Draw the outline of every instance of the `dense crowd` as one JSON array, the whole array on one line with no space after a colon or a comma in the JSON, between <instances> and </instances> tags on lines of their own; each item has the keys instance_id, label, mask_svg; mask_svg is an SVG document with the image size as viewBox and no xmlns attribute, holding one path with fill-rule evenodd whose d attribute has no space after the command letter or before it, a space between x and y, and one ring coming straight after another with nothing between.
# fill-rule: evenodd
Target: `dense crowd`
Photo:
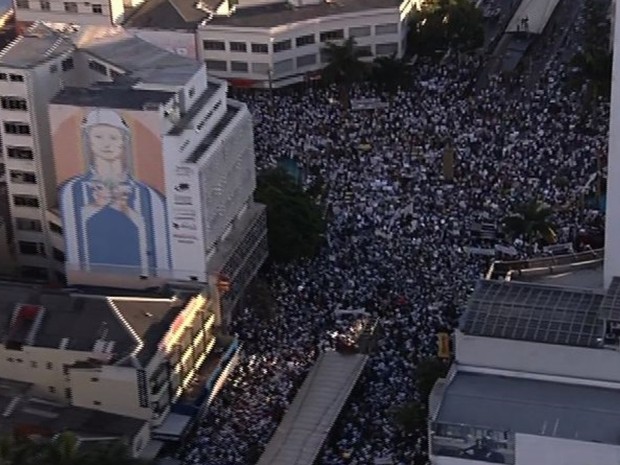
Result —
<instances>
[{"instance_id":1,"label":"dense crowd","mask_svg":"<svg viewBox=\"0 0 620 465\"><path fill-rule=\"evenodd\" d=\"M256 119L255 142L260 169L272 166L282 157L296 158L306 173L306 184L323 188L329 219L326 244L316 258L277 268L270 277L276 304L275 316L266 322L258 320L251 306L238 315L233 327L245 344L245 354L231 381L209 411L185 458L187 464L226 465L255 463L319 352L335 348L341 334L351 335L361 326L358 317L337 317L335 309L361 309L382 321L384 333L371 357L358 389L318 463L328 465L368 465L383 457L398 465L425 463L425 436L402 433L389 413L393 407L418 398L413 375L417 362L436 353L436 330L454 325L458 309L488 265L487 259L466 253L472 239L469 225L473 222L497 223L518 204L535 198L554 206L553 221L560 231L583 227L587 213L578 200L580 189L597 169L597 158L607 150L608 108L602 100L584 106L585 87L574 90L566 86L567 66L555 54L548 62L535 89L518 91L496 76L479 92L471 85L479 64L475 58L460 58L441 65L417 62L408 86L392 93L360 84L352 89L351 98L379 98L389 106L377 111L344 111L335 88L307 88L300 92L242 95ZM455 149L454 181L445 180L442 158L447 142ZM519 237L514 243L523 255L540 253L539 246Z\"/></svg>"}]
</instances>

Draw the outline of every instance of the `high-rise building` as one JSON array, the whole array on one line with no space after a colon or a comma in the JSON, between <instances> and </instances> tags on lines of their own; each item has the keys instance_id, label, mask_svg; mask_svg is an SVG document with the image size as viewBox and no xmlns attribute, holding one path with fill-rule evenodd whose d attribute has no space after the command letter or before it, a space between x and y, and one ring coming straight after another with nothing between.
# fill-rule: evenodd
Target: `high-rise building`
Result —
<instances>
[{"instance_id":1,"label":"high-rise building","mask_svg":"<svg viewBox=\"0 0 620 465\"><path fill-rule=\"evenodd\" d=\"M227 83L207 77L205 65L159 48L119 28L64 26L60 29L37 23L0 53L0 81L3 154L6 165L15 248L22 276L63 279L65 270L68 284L134 288L146 288L174 282L204 283L223 274L232 283L228 298L232 303L266 257L264 208L254 203L255 173L251 117L245 105L227 98Z\"/></svg>"}]
</instances>

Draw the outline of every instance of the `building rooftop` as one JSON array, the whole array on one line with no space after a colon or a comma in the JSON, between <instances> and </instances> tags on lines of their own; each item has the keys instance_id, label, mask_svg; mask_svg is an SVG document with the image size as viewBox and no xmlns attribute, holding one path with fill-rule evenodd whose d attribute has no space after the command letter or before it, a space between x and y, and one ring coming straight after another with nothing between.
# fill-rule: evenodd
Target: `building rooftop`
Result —
<instances>
[{"instance_id":1,"label":"building rooftop","mask_svg":"<svg viewBox=\"0 0 620 465\"><path fill-rule=\"evenodd\" d=\"M80 29L74 39L78 48L100 59L124 70L133 78L144 83L176 86L183 85L200 70L203 64L193 59L181 56L156 46L133 35L121 28L87 26Z\"/></svg>"},{"instance_id":2,"label":"building rooftop","mask_svg":"<svg viewBox=\"0 0 620 465\"><path fill-rule=\"evenodd\" d=\"M205 106L209 101L225 84L224 82L217 80L209 79L207 87L199 97L192 105L189 109L177 122L170 130L168 134L176 136L181 134L185 129L189 129L192 121L195 117Z\"/></svg>"},{"instance_id":3,"label":"building rooftop","mask_svg":"<svg viewBox=\"0 0 620 465\"><path fill-rule=\"evenodd\" d=\"M520 282L481 280L468 301L467 307L461 319L460 330L465 334L478 336L502 338L544 343L558 344L587 347L600 347L603 334L603 325L599 317L599 308L603 299L603 294L587 289L574 289L555 286Z\"/></svg>"},{"instance_id":4,"label":"building rooftop","mask_svg":"<svg viewBox=\"0 0 620 465\"><path fill-rule=\"evenodd\" d=\"M138 346L135 336L141 339L142 349L136 354L137 360L144 364L151 358L173 320L183 307L186 299L182 299L104 296L73 294L64 291L50 290L12 283L0 283L0 343L6 343L12 340L11 330L16 310L23 305L34 305L43 307L45 312L33 339L24 345L53 348L63 347L68 350L90 352L94 351L98 339L114 343L111 348L112 362L119 361L134 351Z\"/></svg>"},{"instance_id":5,"label":"building rooftop","mask_svg":"<svg viewBox=\"0 0 620 465\"><path fill-rule=\"evenodd\" d=\"M239 8L230 16L214 16L212 20L207 23L206 30L211 25L220 26L268 28L327 16L359 12L372 9L398 8L403 0L339 0L328 2L324 1L318 4L296 7L287 1L271 4Z\"/></svg>"},{"instance_id":6,"label":"building rooftop","mask_svg":"<svg viewBox=\"0 0 620 465\"><path fill-rule=\"evenodd\" d=\"M18 37L0 52L0 66L27 69L38 65L72 50L75 48L72 42L43 24L36 23L22 35Z\"/></svg>"},{"instance_id":7,"label":"building rooftop","mask_svg":"<svg viewBox=\"0 0 620 465\"><path fill-rule=\"evenodd\" d=\"M209 132L201 142L187 159L186 163L197 163L207 150L215 142L222 132L239 112L243 108L241 104L236 103L228 98L228 102L226 111L222 117Z\"/></svg>"},{"instance_id":8,"label":"building rooftop","mask_svg":"<svg viewBox=\"0 0 620 465\"><path fill-rule=\"evenodd\" d=\"M31 385L0 378L0 409L3 419L0 423L0 435L11 433L22 430L47 436L66 431L70 431L81 437L88 437L97 436L102 437L133 438L144 426L146 421L84 408L70 406L31 396Z\"/></svg>"},{"instance_id":9,"label":"building rooftop","mask_svg":"<svg viewBox=\"0 0 620 465\"><path fill-rule=\"evenodd\" d=\"M437 418L438 423L462 424L502 431L585 441L599 442L609 444L620 444L620 390L595 387L462 372L458 372L447 388Z\"/></svg>"},{"instance_id":10,"label":"building rooftop","mask_svg":"<svg viewBox=\"0 0 620 465\"><path fill-rule=\"evenodd\" d=\"M155 28L179 30L180 29L187 29L194 30L205 19L209 16L207 12L201 9L196 8L196 0L147 0L134 11L125 22L124 26L128 28ZM202 2L206 8L215 11L224 0L203 0Z\"/></svg>"},{"instance_id":11,"label":"building rooftop","mask_svg":"<svg viewBox=\"0 0 620 465\"><path fill-rule=\"evenodd\" d=\"M141 110L151 104L164 105L174 97L174 92L170 92L154 90L133 89L126 86L102 85L97 85L89 88L77 87L67 87L63 89L51 100L50 104L59 104L90 107L100 107L104 106L108 108L134 110Z\"/></svg>"}]
</instances>

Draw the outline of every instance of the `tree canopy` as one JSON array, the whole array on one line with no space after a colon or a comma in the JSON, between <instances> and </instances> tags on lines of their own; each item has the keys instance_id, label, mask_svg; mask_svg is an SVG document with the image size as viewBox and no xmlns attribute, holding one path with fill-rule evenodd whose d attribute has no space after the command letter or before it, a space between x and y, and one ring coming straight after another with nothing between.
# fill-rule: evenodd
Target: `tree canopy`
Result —
<instances>
[{"instance_id":1,"label":"tree canopy","mask_svg":"<svg viewBox=\"0 0 620 465\"><path fill-rule=\"evenodd\" d=\"M407 52L409 56L417 55L426 56L433 55L439 51L443 52L450 48L465 52L474 50L482 46L484 42L483 14L470 0L427 0L423 5L421 9L414 12L411 16L409 27Z\"/></svg>"},{"instance_id":2,"label":"tree canopy","mask_svg":"<svg viewBox=\"0 0 620 465\"><path fill-rule=\"evenodd\" d=\"M407 66L403 60L397 58L394 54L393 56L383 56L375 58L370 71L371 78L378 87L390 91L395 91L400 86L406 84L407 74Z\"/></svg>"},{"instance_id":3,"label":"tree canopy","mask_svg":"<svg viewBox=\"0 0 620 465\"><path fill-rule=\"evenodd\" d=\"M277 262L288 262L305 257L312 257L320 246L325 228L325 223L319 206L283 169L272 169L259 175L255 199L267 206L268 239L271 259Z\"/></svg>"},{"instance_id":4,"label":"tree canopy","mask_svg":"<svg viewBox=\"0 0 620 465\"><path fill-rule=\"evenodd\" d=\"M341 103L345 108L349 108L349 89L352 84L365 78L368 72L368 65L360 59L366 54L357 46L353 37L349 37L340 44L329 42L322 48L322 54L325 56L327 64L323 69L322 74L323 80L327 83L339 85Z\"/></svg>"},{"instance_id":5,"label":"tree canopy","mask_svg":"<svg viewBox=\"0 0 620 465\"><path fill-rule=\"evenodd\" d=\"M44 438L32 439L9 436L0 437L0 465L142 465L146 465L146 461L132 458L126 446L120 442L98 446L84 450L80 446L79 442L73 433L64 432L51 439Z\"/></svg>"},{"instance_id":6,"label":"tree canopy","mask_svg":"<svg viewBox=\"0 0 620 465\"><path fill-rule=\"evenodd\" d=\"M555 242L556 234L550 218L553 213L552 207L545 203L534 199L516 206L515 211L504 218L503 223L505 231L511 236L515 237L522 236L530 240L538 238L542 239L549 243Z\"/></svg>"}]
</instances>

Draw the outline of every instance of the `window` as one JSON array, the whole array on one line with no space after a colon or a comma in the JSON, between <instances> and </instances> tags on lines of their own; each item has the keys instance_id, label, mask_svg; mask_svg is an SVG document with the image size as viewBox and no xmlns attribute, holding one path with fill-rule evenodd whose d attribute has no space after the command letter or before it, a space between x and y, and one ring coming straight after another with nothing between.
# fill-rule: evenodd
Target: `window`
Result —
<instances>
[{"instance_id":1,"label":"window","mask_svg":"<svg viewBox=\"0 0 620 465\"><path fill-rule=\"evenodd\" d=\"M35 231L39 232L42 231L42 225L40 221L35 219L24 218L16 217L15 219L16 229L24 231Z\"/></svg>"},{"instance_id":2,"label":"window","mask_svg":"<svg viewBox=\"0 0 620 465\"><path fill-rule=\"evenodd\" d=\"M14 74L10 74L9 77L10 81L13 82L24 82L24 76L22 75Z\"/></svg>"},{"instance_id":3,"label":"window","mask_svg":"<svg viewBox=\"0 0 620 465\"><path fill-rule=\"evenodd\" d=\"M39 280L44 281L48 281L48 272L47 268L40 267L34 266L20 266L20 274L22 278Z\"/></svg>"},{"instance_id":4,"label":"window","mask_svg":"<svg viewBox=\"0 0 620 465\"><path fill-rule=\"evenodd\" d=\"M269 72L269 64L267 63L252 63L251 66L252 72L256 74L267 75Z\"/></svg>"},{"instance_id":5,"label":"window","mask_svg":"<svg viewBox=\"0 0 620 465\"><path fill-rule=\"evenodd\" d=\"M0 73L0 80L5 81L7 80L7 74L5 73Z\"/></svg>"},{"instance_id":6,"label":"window","mask_svg":"<svg viewBox=\"0 0 620 465\"><path fill-rule=\"evenodd\" d=\"M247 44L244 42L230 42L230 51L233 52L247 52Z\"/></svg>"},{"instance_id":7,"label":"window","mask_svg":"<svg viewBox=\"0 0 620 465\"><path fill-rule=\"evenodd\" d=\"M93 401L93 404L97 406L100 406L101 404L101 402L99 401L95 401L97 400Z\"/></svg>"},{"instance_id":8,"label":"window","mask_svg":"<svg viewBox=\"0 0 620 465\"><path fill-rule=\"evenodd\" d=\"M91 7L93 15L94 14L103 14L102 4L93 4Z\"/></svg>"},{"instance_id":9,"label":"window","mask_svg":"<svg viewBox=\"0 0 620 465\"><path fill-rule=\"evenodd\" d=\"M361 57L367 57L372 56L372 47L369 45L365 46L357 46L356 48L358 51Z\"/></svg>"},{"instance_id":10,"label":"window","mask_svg":"<svg viewBox=\"0 0 620 465\"><path fill-rule=\"evenodd\" d=\"M53 248L52 253L53 251L53 258L58 261L64 263L65 261L65 253L62 251L54 247Z\"/></svg>"},{"instance_id":11,"label":"window","mask_svg":"<svg viewBox=\"0 0 620 465\"><path fill-rule=\"evenodd\" d=\"M29 0L16 0L16 5L17 9L29 9Z\"/></svg>"},{"instance_id":12,"label":"window","mask_svg":"<svg viewBox=\"0 0 620 465\"><path fill-rule=\"evenodd\" d=\"M27 160L33 160L33 153L31 148L27 147L7 147L7 155L9 158Z\"/></svg>"},{"instance_id":13,"label":"window","mask_svg":"<svg viewBox=\"0 0 620 465\"><path fill-rule=\"evenodd\" d=\"M251 49L252 53L254 53L267 54L269 49L267 44L256 43L252 43L251 45Z\"/></svg>"},{"instance_id":14,"label":"window","mask_svg":"<svg viewBox=\"0 0 620 465\"><path fill-rule=\"evenodd\" d=\"M314 33L309 35L301 36L296 38L296 47L300 47L313 44L315 43L315 37Z\"/></svg>"},{"instance_id":15,"label":"window","mask_svg":"<svg viewBox=\"0 0 620 465\"><path fill-rule=\"evenodd\" d=\"M95 377L93 377L89 380L92 382L98 382L99 380L99 378Z\"/></svg>"},{"instance_id":16,"label":"window","mask_svg":"<svg viewBox=\"0 0 620 465\"><path fill-rule=\"evenodd\" d=\"M70 388L65 388L65 398L69 400L71 400L72 396L72 392Z\"/></svg>"},{"instance_id":17,"label":"window","mask_svg":"<svg viewBox=\"0 0 620 465\"><path fill-rule=\"evenodd\" d=\"M394 23L389 23L391 24L384 24L375 26L375 31L376 35L378 35L393 34L398 32L398 24Z\"/></svg>"},{"instance_id":18,"label":"window","mask_svg":"<svg viewBox=\"0 0 620 465\"><path fill-rule=\"evenodd\" d=\"M74 69L74 62L72 57L70 57L62 61L61 66L62 70L64 71L68 71Z\"/></svg>"},{"instance_id":19,"label":"window","mask_svg":"<svg viewBox=\"0 0 620 465\"><path fill-rule=\"evenodd\" d=\"M233 61L231 63L231 71L236 72L248 72L248 64L247 62Z\"/></svg>"},{"instance_id":20,"label":"window","mask_svg":"<svg viewBox=\"0 0 620 465\"><path fill-rule=\"evenodd\" d=\"M376 54L379 55L390 55L397 54L398 52L398 44L396 43L388 43L384 44L380 44L376 45Z\"/></svg>"},{"instance_id":21,"label":"window","mask_svg":"<svg viewBox=\"0 0 620 465\"><path fill-rule=\"evenodd\" d=\"M340 30L335 30L323 32L320 35L320 41L323 42L336 40L343 39L344 37L344 30L342 29L338 29Z\"/></svg>"},{"instance_id":22,"label":"window","mask_svg":"<svg viewBox=\"0 0 620 465\"><path fill-rule=\"evenodd\" d=\"M188 91L188 95L190 98L194 97L196 91L195 87L193 87Z\"/></svg>"},{"instance_id":23,"label":"window","mask_svg":"<svg viewBox=\"0 0 620 465\"><path fill-rule=\"evenodd\" d=\"M274 72L276 75L286 73L292 71L293 67L293 61L292 59L288 59L286 60L282 60L274 63Z\"/></svg>"},{"instance_id":24,"label":"window","mask_svg":"<svg viewBox=\"0 0 620 465\"><path fill-rule=\"evenodd\" d=\"M4 122L4 129L7 134L22 135L30 135L30 128L27 123L17 122Z\"/></svg>"},{"instance_id":25,"label":"window","mask_svg":"<svg viewBox=\"0 0 620 465\"><path fill-rule=\"evenodd\" d=\"M204 50L219 51L225 51L225 42L221 41L213 40L203 40L203 46Z\"/></svg>"},{"instance_id":26,"label":"window","mask_svg":"<svg viewBox=\"0 0 620 465\"><path fill-rule=\"evenodd\" d=\"M27 255L40 255L45 256L45 249L44 244L39 242L23 241L18 241L18 247L20 254Z\"/></svg>"},{"instance_id":27,"label":"window","mask_svg":"<svg viewBox=\"0 0 620 465\"><path fill-rule=\"evenodd\" d=\"M88 68L92 70L97 72L100 74L107 75L107 69L105 66L98 62L93 60L89 60L88 63Z\"/></svg>"},{"instance_id":28,"label":"window","mask_svg":"<svg viewBox=\"0 0 620 465\"><path fill-rule=\"evenodd\" d=\"M65 12L74 13L78 13L77 3L73 2L64 2L64 10Z\"/></svg>"},{"instance_id":29,"label":"window","mask_svg":"<svg viewBox=\"0 0 620 465\"><path fill-rule=\"evenodd\" d=\"M16 110L27 111L27 103L24 98L8 96L4 96L0 99L2 108L6 110Z\"/></svg>"},{"instance_id":30,"label":"window","mask_svg":"<svg viewBox=\"0 0 620 465\"><path fill-rule=\"evenodd\" d=\"M291 45L291 41L292 40L289 39L281 41L277 42L274 42L273 47L273 49L274 53L278 53L283 51L290 50L292 46Z\"/></svg>"},{"instance_id":31,"label":"window","mask_svg":"<svg viewBox=\"0 0 620 465\"><path fill-rule=\"evenodd\" d=\"M14 358L10 357L9 356L6 360L11 363L14 361Z\"/></svg>"},{"instance_id":32,"label":"window","mask_svg":"<svg viewBox=\"0 0 620 465\"><path fill-rule=\"evenodd\" d=\"M110 76L113 80L118 78L119 77L123 75L123 74L119 72L112 69L110 69Z\"/></svg>"},{"instance_id":33,"label":"window","mask_svg":"<svg viewBox=\"0 0 620 465\"><path fill-rule=\"evenodd\" d=\"M25 195L14 195L13 198L14 205L17 206L31 207L38 208L39 206L39 202L37 197Z\"/></svg>"},{"instance_id":34,"label":"window","mask_svg":"<svg viewBox=\"0 0 620 465\"><path fill-rule=\"evenodd\" d=\"M61 226L56 224L57 223L49 222L48 224L50 231L57 233L62 235L63 231Z\"/></svg>"},{"instance_id":35,"label":"window","mask_svg":"<svg viewBox=\"0 0 620 465\"><path fill-rule=\"evenodd\" d=\"M49 69L51 74L53 74L57 72L58 70L58 66L56 64L52 64Z\"/></svg>"},{"instance_id":36,"label":"window","mask_svg":"<svg viewBox=\"0 0 620 465\"><path fill-rule=\"evenodd\" d=\"M53 363L51 362L46 362L46 369L51 369L49 370L53 369Z\"/></svg>"},{"instance_id":37,"label":"window","mask_svg":"<svg viewBox=\"0 0 620 465\"><path fill-rule=\"evenodd\" d=\"M317 63L317 59L316 54L307 54L309 55L304 55L297 58L297 67L299 68L307 66L315 65Z\"/></svg>"},{"instance_id":38,"label":"window","mask_svg":"<svg viewBox=\"0 0 620 465\"><path fill-rule=\"evenodd\" d=\"M48 389L49 392L53 394L57 391L56 390L54 386L49 386Z\"/></svg>"},{"instance_id":39,"label":"window","mask_svg":"<svg viewBox=\"0 0 620 465\"><path fill-rule=\"evenodd\" d=\"M205 60L207 70L218 71L227 71L227 62L223 60Z\"/></svg>"},{"instance_id":40,"label":"window","mask_svg":"<svg viewBox=\"0 0 620 465\"><path fill-rule=\"evenodd\" d=\"M351 27L349 30L349 36L354 38L359 37L366 37L371 35L371 27L369 26L362 26L358 27Z\"/></svg>"},{"instance_id":41,"label":"window","mask_svg":"<svg viewBox=\"0 0 620 465\"><path fill-rule=\"evenodd\" d=\"M40 1L40 9L43 11L50 11L50 2L48 1Z\"/></svg>"},{"instance_id":42,"label":"window","mask_svg":"<svg viewBox=\"0 0 620 465\"><path fill-rule=\"evenodd\" d=\"M30 363L30 367L32 368L36 368L38 367L38 363L35 361L31 361Z\"/></svg>"}]
</instances>

